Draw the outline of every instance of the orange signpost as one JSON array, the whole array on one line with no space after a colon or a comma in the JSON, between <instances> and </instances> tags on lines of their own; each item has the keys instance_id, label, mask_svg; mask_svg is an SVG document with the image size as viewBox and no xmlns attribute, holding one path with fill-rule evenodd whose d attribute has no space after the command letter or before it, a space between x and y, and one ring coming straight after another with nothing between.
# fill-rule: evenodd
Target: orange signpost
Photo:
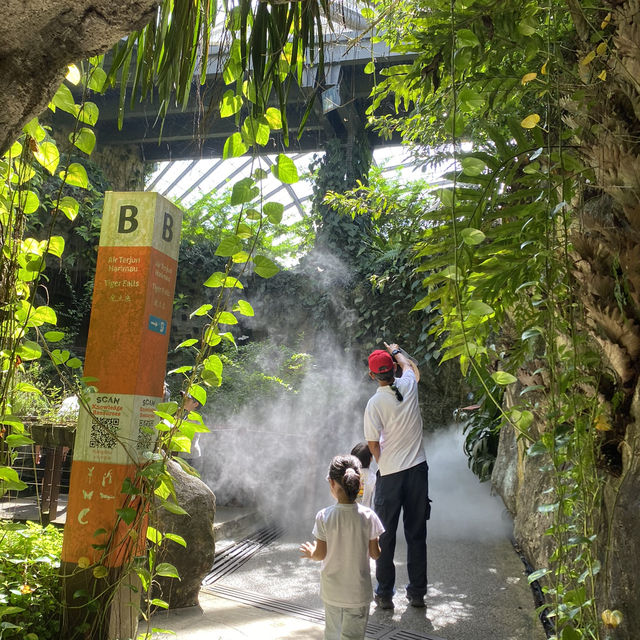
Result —
<instances>
[{"instance_id":1,"label":"orange signpost","mask_svg":"<svg viewBox=\"0 0 640 640\"><path fill-rule=\"evenodd\" d=\"M148 192L106 192L105 198L84 372L97 390L89 396L90 412L81 407L75 442L62 555L66 574L96 563L111 569L121 566L126 559L121 552L105 553L106 541L109 549L118 549L117 540L128 535L127 526L121 521L116 533L117 510L122 508L129 496L121 491L124 479L135 477L136 465L154 445L153 427L158 421L153 411L162 397L179 249L182 212L159 194ZM138 550L144 550L144 536L140 536Z\"/></svg>"}]
</instances>

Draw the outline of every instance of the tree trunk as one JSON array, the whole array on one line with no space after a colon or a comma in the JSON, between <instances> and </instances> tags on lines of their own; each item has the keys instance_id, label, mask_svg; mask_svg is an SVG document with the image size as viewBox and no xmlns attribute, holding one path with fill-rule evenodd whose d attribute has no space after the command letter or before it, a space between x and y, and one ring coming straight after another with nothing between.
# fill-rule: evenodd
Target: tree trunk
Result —
<instances>
[{"instance_id":1,"label":"tree trunk","mask_svg":"<svg viewBox=\"0 0 640 640\"><path fill-rule=\"evenodd\" d=\"M105 52L124 36L142 27L154 17L160 0L4 0L0 30L0 155L4 153L18 136L22 127L44 110L65 75L68 65Z\"/></svg>"}]
</instances>

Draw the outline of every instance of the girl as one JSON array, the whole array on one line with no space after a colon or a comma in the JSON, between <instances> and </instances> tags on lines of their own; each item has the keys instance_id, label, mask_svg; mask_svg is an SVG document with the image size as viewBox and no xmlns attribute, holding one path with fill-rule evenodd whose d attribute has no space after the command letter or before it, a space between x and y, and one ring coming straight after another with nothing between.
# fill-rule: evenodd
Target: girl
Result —
<instances>
[{"instance_id":1,"label":"girl","mask_svg":"<svg viewBox=\"0 0 640 640\"><path fill-rule=\"evenodd\" d=\"M321 572L321 597L325 605L325 640L364 640L372 593L369 558L377 559L380 554L378 538L385 531L379 519L372 510L357 503L356 498L360 489L360 462L353 456L335 456L330 464L328 479L331 492L337 503L318 512L313 531L315 542L306 542L299 548L303 557L323 562Z\"/></svg>"},{"instance_id":2,"label":"girl","mask_svg":"<svg viewBox=\"0 0 640 640\"><path fill-rule=\"evenodd\" d=\"M367 507L372 508L373 497L375 490L376 477L375 473L370 467L372 454L366 441L356 444L351 451L351 455L355 456L361 462L361 487L357 499L358 502Z\"/></svg>"}]
</instances>

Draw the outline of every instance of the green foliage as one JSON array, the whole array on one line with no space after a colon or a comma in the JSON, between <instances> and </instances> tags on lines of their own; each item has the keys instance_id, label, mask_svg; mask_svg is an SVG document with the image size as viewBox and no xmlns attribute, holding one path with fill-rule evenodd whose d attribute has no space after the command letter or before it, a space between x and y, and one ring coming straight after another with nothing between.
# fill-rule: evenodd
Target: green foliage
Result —
<instances>
[{"instance_id":1,"label":"green foliage","mask_svg":"<svg viewBox=\"0 0 640 640\"><path fill-rule=\"evenodd\" d=\"M57 259L48 258L47 291L52 308L57 312L58 326L66 334L63 344L69 348L86 334L88 317L90 312L93 283L92 275L95 269L100 231L104 192L111 188L101 171L89 158L84 161L88 180L87 189L64 184L58 176L50 176L39 167L35 168L36 174L31 181L31 188L37 191L42 204L26 221L26 231L39 240L45 239L50 233L65 238L65 252ZM63 208L73 201L73 219L57 215L52 222L51 211L55 210L56 202L61 202ZM70 161L77 162L79 158L71 154Z\"/></svg>"},{"instance_id":2,"label":"green foliage","mask_svg":"<svg viewBox=\"0 0 640 640\"><path fill-rule=\"evenodd\" d=\"M72 221L76 218L80 207L76 191L69 191L68 186L85 190L89 187L86 169L68 153L62 157L55 142L36 118L25 125L23 135L0 160L0 244L4 250L0 271L0 404L0 422L3 436L0 440L0 496L8 490L19 490L26 488L10 465L15 455L15 443L25 444L31 441L25 434L25 428L11 403L16 397L14 391L41 394L38 388L23 381L16 384L15 374L25 368L25 364L39 359L45 350L58 372L78 370L82 363L64 350L49 350L46 335L56 342L61 340L60 332L51 330L59 323L56 311L37 297L38 287L46 278L47 262L52 256L61 260L65 247L65 239L54 232L56 221L63 216ZM68 86L63 82L49 105L50 110L63 110L76 118L70 142L87 155L92 151L90 124L94 124L98 116L98 107L76 104ZM83 75L76 66L70 66L67 82L89 86L100 64L100 60L94 60ZM37 224L28 224L45 205L48 210L48 221L39 232ZM43 188L45 172L59 181L50 194Z\"/></svg>"},{"instance_id":3,"label":"green foliage","mask_svg":"<svg viewBox=\"0 0 640 640\"><path fill-rule=\"evenodd\" d=\"M456 419L464 424L463 430L465 435L464 449L468 459L469 468L482 482L490 480L498 450L499 434L502 423L502 410L503 390L497 385L489 385L488 381L485 381L491 393L481 395L476 405L460 408L456 414ZM480 392L484 391L479 384Z\"/></svg>"},{"instance_id":4,"label":"green foliage","mask_svg":"<svg viewBox=\"0 0 640 640\"><path fill-rule=\"evenodd\" d=\"M548 72L552 64L546 42L558 43L571 37L572 25L569 12L560 10L551 22L536 1L528 0L497 3L493 0L457 3L453 14L449 2L392 2L384 0L377 3L378 12L383 19L379 26L382 35L398 53L414 53L418 56L413 64L394 65L377 71L373 102L370 112L375 127L385 136L395 130L402 132L403 140L440 148L454 138L472 140L477 146L487 140L490 127L504 129L504 114L522 118L536 111L549 90ZM375 112L383 99L392 95L397 109L411 110L408 117L376 116ZM523 78L532 73L537 74L532 80L523 83ZM438 162L440 154L433 154L429 161ZM553 63L564 66L564 61L554 58Z\"/></svg>"},{"instance_id":5,"label":"green foliage","mask_svg":"<svg viewBox=\"0 0 640 640\"><path fill-rule=\"evenodd\" d=\"M243 0L234 6L225 3L226 29L231 42L224 56L223 78L226 85L233 87L226 91L219 108L221 117L240 117L241 108L246 105L246 114L243 118L241 130L231 136L225 145L225 157L241 156L253 144L266 145L271 130L282 130L288 145L288 126L284 109L290 85L293 80L301 83L307 54L314 64L317 50L320 67L323 60L323 25L320 15L329 16L329 4L324 0L306 0L294 3L253 3ZM132 79L131 98L157 95L159 99L159 113L163 117L174 102L184 108L189 98L194 76L203 84L213 62L209 57L211 40L219 5L213 0L197 0L185 3L162 0L157 17L115 47L108 82L113 82L120 72L120 124L123 118L127 90ZM278 113L267 104L273 92L282 111Z\"/></svg>"},{"instance_id":6,"label":"green foliage","mask_svg":"<svg viewBox=\"0 0 640 640\"><path fill-rule=\"evenodd\" d=\"M230 419L233 415L246 410L257 410L280 397L297 391L307 369L306 364L309 358L307 354L295 352L283 345L276 345L268 340L253 342L238 347L237 351L229 345L224 348L220 356L225 368L225 375L221 386L213 390L210 398L216 407L216 413L222 421Z\"/></svg>"},{"instance_id":7,"label":"green foliage","mask_svg":"<svg viewBox=\"0 0 640 640\"><path fill-rule=\"evenodd\" d=\"M520 334L537 325L540 301L556 283L557 269L550 283L548 261L552 252L548 246L547 235L549 216L547 207L552 209L559 203L544 173L528 168L542 152L543 139L533 140L520 135L521 144L512 144L495 131L496 147L504 150L500 157L486 152L471 152L462 157L480 157L494 172L470 177L463 171L449 174L450 186L436 191L441 206L431 213L429 224L416 248L419 261L418 272L427 274L422 283L430 292L416 305L416 311L434 303L442 318L434 333L443 337L443 361L459 357L464 374L473 360L487 365L500 357L502 345L492 343L491 337L497 327L514 322L521 328ZM533 355L532 342L528 337L509 345L512 367Z\"/></svg>"},{"instance_id":8,"label":"green foliage","mask_svg":"<svg viewBox=\"0 0 640 640\"><path fill-rule=\"evenodd\" d=\"M246 220L237 228L241 233L235 234L237 223L236 208L232 203L233 188L206 194L184 211L181 241L181 251L186 256L190 250L184 246L201 243L204 251L207 245L218 245L221 241L224 233L227 247L240 247L235 253L241 253L236 258L237 263L244 257L239 237L252 238L255 250L280 263L291 261L299 255L301 242L306 242L302 237L310 235L303 221L297 221L291 224L282 221L284 206L278 202L268 202L263 205L263 216L269 224L269 233L260 233L260 226L264 221L255 209L247 212ZM184 267L191 272L195 271L189 263L185 262ZM256 170L253 175L260 175L260 170ZM218 249L218 257L222 255Z\"/></svg>"},{"instance_id":9,"label":"green foliage","mask_svg":"<svg viewBox=\"0 0 640 640\"><path fill-rule=\"evenodd\" d=\"M26 417L37 416L47 419L55 419L56 406L61 400L61 387L57 386L52 378L50 371L45 371L46 361L36 361L21 367L16 371L12 393L11 402L12 409L17 416Z\"/></svg>"},{"instance_id":10,"label":"green foliage","mask_svg":"<svg viewBox=\"0 0 640 640\"><path fill-rule=\"evenodd\" d=\"M62 542L62 531L50 525L44 528L34 523L20 524L0 523L0 604L0 635L4 638L22 638L30 640L59 639L61 614L60 599L60 578L59 571Z\"/></svg>"},{"instance_id":11,"label":"green foliage","mask_svg":"<svg viewBox=\"0 0 640 640\"><path fill-rule=\"evenodd\" d=\"M425 306L419 314L409 314L421 298L421 286L416 280L412 261L415 239L423 230L425 218L437 200L427 190L428 185L424 181L402 182L398 179L385 179L379 170L372 170L369 175L370 185L361 184L344 194L329 192L325 198L325 203L338 212L338 218L345 226L349 219L364 216L368 221L366 235L362 235L356 261L361 278L354 288L353 302L358 310L353 336L367 349L377 348L382 336L394 335L393 340L403 344L417 358L425 362L440 357L440 344L427 332L432 306Z\"/></svg>"}]
</instances>

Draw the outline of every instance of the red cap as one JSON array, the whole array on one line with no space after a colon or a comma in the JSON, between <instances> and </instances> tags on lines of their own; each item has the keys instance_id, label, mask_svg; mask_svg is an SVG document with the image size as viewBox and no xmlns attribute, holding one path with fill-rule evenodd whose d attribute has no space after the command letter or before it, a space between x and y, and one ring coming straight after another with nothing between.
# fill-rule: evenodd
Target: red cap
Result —
<instances>
[{"instance_id":1,"label":"red cap","mask_svg":"<svg viewBox=\"0 0 640 640\"><path fill-rule=\"evenodd\" d=\"M370 371L374 373L384 373L393 370L394 363L392 357L387 351L381 350L375 350L369 355L368 362Z\"/></svg>"}]
</instances>

